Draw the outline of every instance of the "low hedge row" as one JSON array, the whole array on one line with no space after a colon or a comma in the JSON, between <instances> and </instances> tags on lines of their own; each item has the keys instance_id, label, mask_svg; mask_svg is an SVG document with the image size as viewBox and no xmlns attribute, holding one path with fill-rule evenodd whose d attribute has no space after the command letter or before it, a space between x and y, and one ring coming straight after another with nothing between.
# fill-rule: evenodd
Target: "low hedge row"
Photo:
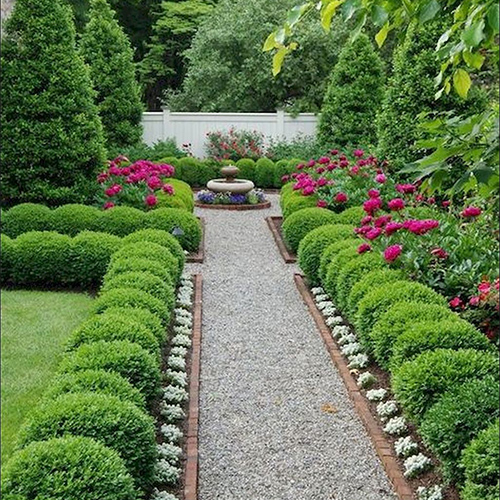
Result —
<instances>
[{"instance_id":1,"label":"low hedge row","mask_svg":"<svg viewBox=\"0 0 500 500\"><path fill-rule=\"evenodd\" d=\"M41 495L57 500L104 499L136 499L151 491L155 478L158 455L154 419L145 411L160 392L160 350L167 338L167 329L175 303L174 290L184 264L184 253L172 244L171 235L161 231L146 231L143 239L132 235L113 255L99 296L94 303L94 314L71 335L67 345L67 351L59 367L59 373L44 395L42 402L20 429L18 450L7 464L1 491L8 498L30 498ZM55 233L48 233L58 240L72 238ZM146 269L148 264L159 271L155 274Z\"/></svg>"},{"instance_id":2,"label":"low hedge row","mask_svg":"<svg viewBox=\"0 0 500 500\"><path fill-rule=\"evenodd\" d=\"M418 425L423 439L440 460L445 479L457 482L463 489L463 498L467 500L492 499L498 497L498 444L492 445L494 437L498 440L499 390L498 380L499 360L493 346L481 332L450 310L444 297L425 285L408 280L404 272L390 269L380 256L370 253L359 254L356 249L362 241L353 234L351 226L338 224L340 220L349 221L351 216L356 216L354 210L343 219L341 214L337 215L336 224L324 224L308 232L300 241L298 252L298 263L312 286L321 285L344 315L355 327L360 341L381 367L391 372L392 389L406 416ZM304 209L289 216L290 225L301 227L301 214L305 228L310 223L310 209ZM288 184L283 190L286 198L293 195ZM491 453L485 451L487 445L492 447Z\"/></svg>"},{"instance_id":3,"label":"low hedge row","mask_svg":"<svg viewBox=\"0 0 500 500\"><path fill-rule=\"evenodd\" d=\"M184 250L193 251L198 249L201 239L201 228L199 220L191 213L179 208L159 208L146 212L130 207L118 206L105 211L101 211L93 207L82 205L65 205L53 210L43 205L27 203L14 206L3 214L2 227L2 233L12 238L31 231L52 231L73 237L83 231L89 231L106 233L120 237L124 237L139 230L150 229L162 230L171 233L176 227L181 230L178 240Z\"/></svg>"}]
</instances>

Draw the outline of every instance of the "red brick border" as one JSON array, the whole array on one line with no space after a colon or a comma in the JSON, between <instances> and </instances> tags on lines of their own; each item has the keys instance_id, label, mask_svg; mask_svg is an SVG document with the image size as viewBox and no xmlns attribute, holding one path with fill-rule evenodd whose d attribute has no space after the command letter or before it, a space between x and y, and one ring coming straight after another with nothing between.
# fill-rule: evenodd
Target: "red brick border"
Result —
<instances>
[{"instance_id":1,"label":"red brick border","mask_svg":"<svg viewBox=\"0 0 500 500\"><path fill-rule=\"evenodd\" d=\"M189 400L188 421L186 439L186 453L187 457L185 467L184 496L184 500L197 500L198 496L198 438L199 416L199 392L200 378L201 356L202 314L202 293L203 283L201 274L194 274L193 328L189 394Z\"/></svg>"},{"instance_id":2,"label":"red brick border","mask_svg":"<svg viewBox=\"0 0 500 500\"><path fill-rule=\"evenodd\" d=\"M195 202L195 206L199 208L217 210L241 211L254 210L266 209L271 207L271 201L266 201L266 202L255 204L249 204L235 205L237 204L229 205L231 204L226 205L222 204L218 205L205 204L197 202Z\"/></svg>"},{"instance_id":3,"label":"red brick border","mask_svg":"<svg viewBox=\"0 0 500 500\"><path fill-rule=\"evenodd\" d=\"M189 254L186 259L186 262L191 263L203 263L204 259L205 237L205 221L202 217L197 217L199 220L201 225L202 235L199 248L197 252Z\"/></svg>"},{"instance_id":4,"label":"red brick border","mask_svg":"<svg viewBox=\"0 0 500 500\"><path fill-rule=\"evenodd\" d=\"M266 218L266 221L271 231L275 241L282 256L286 264L287 263L295 263L297 260L296 256L289 251L286 246L284 242L281 234L276 223L278 221L282 221L282 217L276 216L271 216Z\"/></svg>"},{"instance_id":5,"label":"red brick border","mask_svg":"<svg viewBox=\"0 0 500 500\"><path fill-rule=\"evenodd\" d=\"M316 324L328 352L343 380L354 406L366 429L372 441L376 451L393 486L400 500L414 500L412 489L403 474L397 461L392 447L371 412L367 401L360 391L354 378L351 374L346 361L341 353L328 328L321 313L317 307L302 275L294 274L295 283Z\"/></svg>"}]
</instances>

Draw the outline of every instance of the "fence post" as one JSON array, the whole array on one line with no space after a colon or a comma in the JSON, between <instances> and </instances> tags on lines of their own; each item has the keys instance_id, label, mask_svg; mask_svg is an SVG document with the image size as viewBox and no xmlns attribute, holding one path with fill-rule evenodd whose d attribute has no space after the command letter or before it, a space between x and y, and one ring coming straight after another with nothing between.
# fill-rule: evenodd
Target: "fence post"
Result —
<instances>
[{"instance_id":1,"label":"fence post","mask_svg":"<svg viewBox=\"0 0 500 500\"><path fill-rule=\"evenodd\" d=\"M276 130L278 139L284 136L285 136L285 113L283 109L278 109L276 110L277 118L277 128Z\"/></svg>"},{"instance_id":2,"label":"fence post","mask_svg":"<svg viewBox=\"0 0 500 500\"><path fill-rule=\"evenodd\" d=\"M161 139L162 141L165 140L169 137L173 137L173 135L170 130L171 129L170 112L171 114L170 109L166 106L162 106L163 116L162 138Z\"/></svg>"}]
</instances>

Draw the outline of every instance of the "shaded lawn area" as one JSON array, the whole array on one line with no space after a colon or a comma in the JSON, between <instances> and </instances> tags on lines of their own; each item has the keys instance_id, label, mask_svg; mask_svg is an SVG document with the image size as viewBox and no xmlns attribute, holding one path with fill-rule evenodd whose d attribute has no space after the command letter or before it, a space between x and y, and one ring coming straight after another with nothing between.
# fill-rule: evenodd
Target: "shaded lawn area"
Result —
<instances>
[{"instance_id":1,"label":"shaded lawn area","mask_svg":"<svg viewBox=\"0 0 500 500\"><path fill-rule=\"evenodd\" d=\"M71 333L88 316L92 301L89 295L76 293L47 292L20 290L12 291L1 291L1 458L2 466L12 453L18 431L22 422L31 409L36 405L51 379L63 354L65 343Z\"/></svg>"}]
</instances>

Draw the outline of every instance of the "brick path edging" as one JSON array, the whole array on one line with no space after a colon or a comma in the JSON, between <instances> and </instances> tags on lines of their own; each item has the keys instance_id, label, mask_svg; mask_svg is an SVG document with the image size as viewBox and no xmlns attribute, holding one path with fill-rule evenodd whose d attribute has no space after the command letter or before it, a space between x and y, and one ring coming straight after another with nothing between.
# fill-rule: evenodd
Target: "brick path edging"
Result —
<instances>
[{"instance_id":1,"label":"brick path edging","mask_svg":"<svg viewBox=\"0 0 500 500\"><path fill-rule=\"evenodd\" d=\"M197 500L198 496L198 439L199 417L199 392L200 378L201 356L202 314L202 295L203 283L201 274L194 274L193 328L189 394L189 400L186 453L187 457L185 467L184 496L184 500Z\"/></svg>"},{"instance_id":2,"label":"brick path edging","mask_svg":"<svg viewBox=\"0 0 500 500\"><path fill-rule=\"evenodd\" d=\"M326 348L332 360L341 376L358 415L361 419L397 495L400 500L414 500L414 496L411 488L404 476L397 461L391 445L370 411L368 403L360 391L355 380L351 374L346 361L331 335L330 331L309 290L302 275L294 273L294 278L296 286L311 314L322 338Z\"/></svg>"},{"instance_id":3,"label":"brick path edging","mask_svg":"<svg viewBox=\"0 0 500 500\"><path fill-rule=\"evenodd\" d=\"M297 260L296 256L290 253L285 244L276 224L278 221L282 220L282 217L276 216L271 216L266 218L266 221L270 230L271 230L272 234L285 263L295 263Z\"/></svg>"}]
</instances>

